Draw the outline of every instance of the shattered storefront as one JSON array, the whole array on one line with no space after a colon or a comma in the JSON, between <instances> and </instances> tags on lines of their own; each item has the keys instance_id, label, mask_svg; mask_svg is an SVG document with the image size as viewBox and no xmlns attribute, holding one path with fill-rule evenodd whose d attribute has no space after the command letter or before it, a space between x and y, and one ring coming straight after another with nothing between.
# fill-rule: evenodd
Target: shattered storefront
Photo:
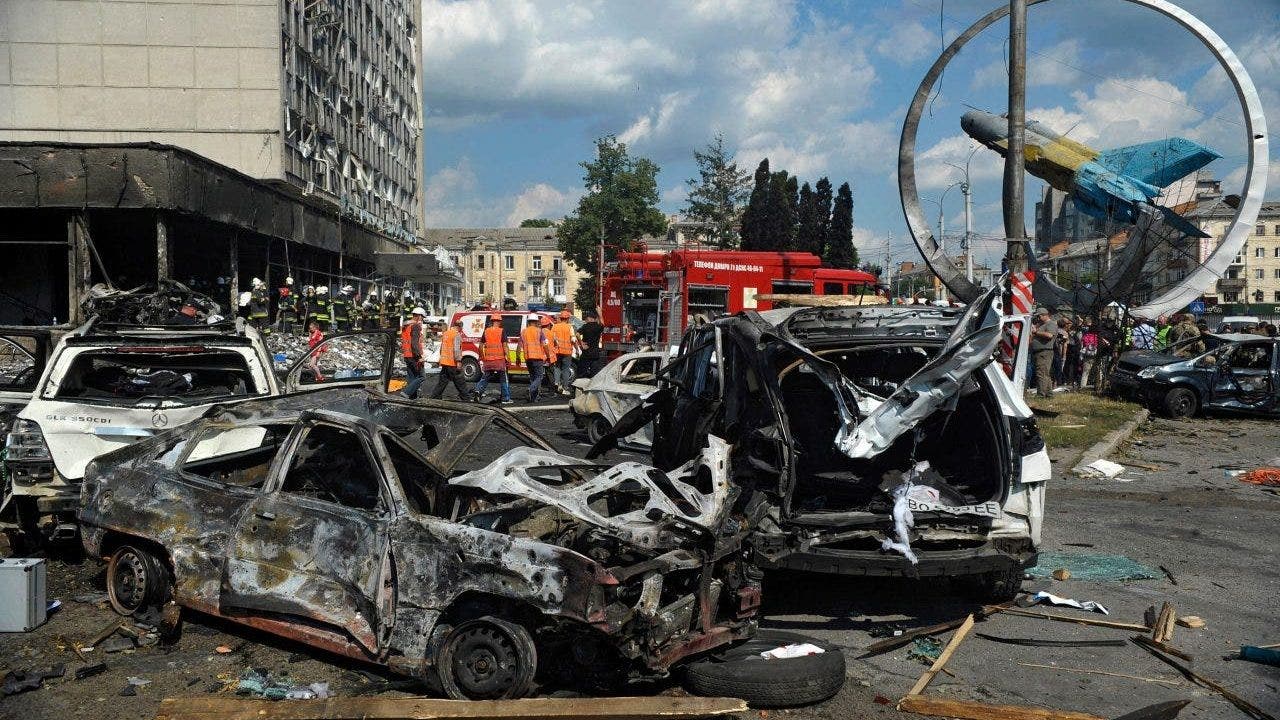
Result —
<instances>
[{"instance_id":1,"label":"shattered storefront","mask_svg":"<svg viewBox=\"0 0 1280 720\"><path fill-rule=\"evenodd\" d=\"M234 307L233 300L256 276L274 288L291 275L298 286L355 284L374 279L374 253L405 251L409 246L340 216L336 207L287 185L261 182L178 147L148 143L104 145L0 142L0 297L0 324L49 324L80 321L79 300L92 284L105 282L124 289L163 279L175 279Z\"/></svg>"}]
</instances>

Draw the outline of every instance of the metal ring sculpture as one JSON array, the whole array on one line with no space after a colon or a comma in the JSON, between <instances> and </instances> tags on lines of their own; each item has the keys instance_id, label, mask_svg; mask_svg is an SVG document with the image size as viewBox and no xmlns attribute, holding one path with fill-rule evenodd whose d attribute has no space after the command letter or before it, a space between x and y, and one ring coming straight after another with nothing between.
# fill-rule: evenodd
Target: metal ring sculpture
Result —
<instances>
[{"instance_id":1,"label":"metal ring sculpture","mask_svg":"<svg viewBox=\"0 0 1280 720\"><path fill-rule=\"evenodd\" d=\"M1165 0L1124 0L1168 16L1192 33L1208 48L1231 79L1244 114L1249 150L1247 170L1241 199L1224 240L1202 264L1159 297L1132 311L1150 317L1183 308L1224 272L1244 244L1261 208L1266 186L1269 159L1266 125L1260 98L1245 68L1231 49L1214 31L1187 11ZM927 264L953 294L968 302L977 297L979 290L950 260L937 243L920 206L915 174L915 148L919 122L926 102L946 65L972 38L1009 13L1007 5L993 10L962 33L943 51L922 80L908 110L901 134L898 162L899 191L904 215L912 236ZM1143 243L1131 242L1097 286L1112 293L1132 285L1140 273L1148 252ZM1063 289L1044 274L1038 274L1035 289L1039 304L1067 304L1084 311L1092 308L1099 300L1099 290L1080 291ZM1029 7L1048 0L1028 0ZM1139 227L1145 229L1140 216Z\"/></svg>"}]
</instances>

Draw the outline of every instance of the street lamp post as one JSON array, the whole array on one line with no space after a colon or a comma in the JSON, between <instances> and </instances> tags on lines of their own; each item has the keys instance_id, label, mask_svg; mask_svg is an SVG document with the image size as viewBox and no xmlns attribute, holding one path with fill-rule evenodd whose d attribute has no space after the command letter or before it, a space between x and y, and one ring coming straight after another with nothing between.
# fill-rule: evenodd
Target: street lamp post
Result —
<instances>
[{"instance_id":1,"label":"street lamp post","mask_svg":"<svg viewBox=\"0 0 1280 720\"><path fill-rule=\"evenodd\" d=\"M966 278L972 283L973 277L973 267L971 194L970 165L972 158L979 148L975 146L968 155L963 168L953 163L948 162L947 164L963 171L964 179L960 185L965 201L964 215L965 219L965 232L962 246L965 251Z\"/></svg>"}]
</instances>

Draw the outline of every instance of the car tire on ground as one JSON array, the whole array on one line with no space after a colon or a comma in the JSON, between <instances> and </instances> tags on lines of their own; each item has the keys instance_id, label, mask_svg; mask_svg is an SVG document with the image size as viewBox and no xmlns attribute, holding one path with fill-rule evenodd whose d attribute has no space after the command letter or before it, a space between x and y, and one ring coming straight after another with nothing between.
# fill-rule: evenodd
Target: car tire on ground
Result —
<instances>
[{"instance_id":1,"label":"car tire on ground","mask_svg":"<svg viewBox=\"0 0 1280 720\"><path fill-rule=\"evenodd\" d=\"M1168 416L1174 418L1189 418L1194 416L1198 408L1198 398L1193 390L1183 387L1176 387L1169 390L1164 399L1164 409Z\"/></svg>"},{"instance_id":2,"label":"car tire on ground","mask_svg":"<svg viewBox=\"0 0 1280 720\"><path fill-rule=\"evenodd\" d=\"M494 616L486 616L461 623L450 630L442 645L436 670L441 689L449 698L461 700L514 699L531 695L537 668L537 652L531 635L523 626Z\"/></svg>"},{"instance_id":3,"label":"car tire on ground","mask_svg":"<svg viewBox=\"0 0 1280 720\"><path fill-rule=\"evenodd\" d=\"M593 445L612 430L612 425L603 415L597 414L593 414L587 418L587 426L586 426L588 438Z\"/></svg>"},{"instance_id":4,"label":"car tire on ground","mask_svg":"<svg viewBox=\"0 0 1280 720\"><path fill-rule=\"evenodd\" d=\"M168 569L163 560L144 547L132 544L124 544L117 548L108 562L106 578L108 598L114 610L122 615L131 616L149 613L163 605L168 599L170 582Z\"/></svg>"},{"instance_id":5,"label":"car tire on ground","mask_svg":"<svg viewBox=\"0 0 1280 720\"><path fill-rule=\"evenodd\" d=\"M460 361L459 366L464 380L468 383L475 383L480 379L481 369L479 362L475 358L465 357Z\"/></svg>"},{"instance_id":6,"label":"car tire on ground","mask_svg":"<svg viewBox=\"0 0 1280 720\"><path fill-rule=\"evenodd\" d=\"M695 695L741 698L753 707L766 708L798 707L827 700L837 694L845 681L845 657L838 647L801 634L772 630L760 630L754 638L723 651L714 652L685 666L684 683L687 690ZM824 649L823 653L788 659L763 659L759 653L792 643L810 643Z\"/></svg>"},{"instance_id":7,"label":"car tire on ground","mask_svg":"<svg viewBox=\"0 0 1280 720\"><path fill-rule=\"evenodd\" d=\"M1024 571L1014 564L1003 569L975 575L954 578L958 590L967 598L986 603L1004 602L1013 599L1021 589Z\"/></svg>"}]
</instances>

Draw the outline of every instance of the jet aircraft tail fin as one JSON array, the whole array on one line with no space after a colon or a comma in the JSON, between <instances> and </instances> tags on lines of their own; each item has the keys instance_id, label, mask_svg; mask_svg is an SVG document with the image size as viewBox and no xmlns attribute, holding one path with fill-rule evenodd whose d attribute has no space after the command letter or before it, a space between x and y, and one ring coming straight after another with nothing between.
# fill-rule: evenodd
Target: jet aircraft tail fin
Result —
<instances>
[{"instance_id":1,"label":"jet aircraft tail fin","mask_svg":"<svg viewBox=\"0 0 1280 720\"><path fill-rule=\"evenodd\" d=\"M1119 174L1130 176L1150 185L1162 188L1199 169L1221 156L1210 148L1180 137L1115 148L1101 152L1096 162Z\"/></svg>"}]
</instances>

